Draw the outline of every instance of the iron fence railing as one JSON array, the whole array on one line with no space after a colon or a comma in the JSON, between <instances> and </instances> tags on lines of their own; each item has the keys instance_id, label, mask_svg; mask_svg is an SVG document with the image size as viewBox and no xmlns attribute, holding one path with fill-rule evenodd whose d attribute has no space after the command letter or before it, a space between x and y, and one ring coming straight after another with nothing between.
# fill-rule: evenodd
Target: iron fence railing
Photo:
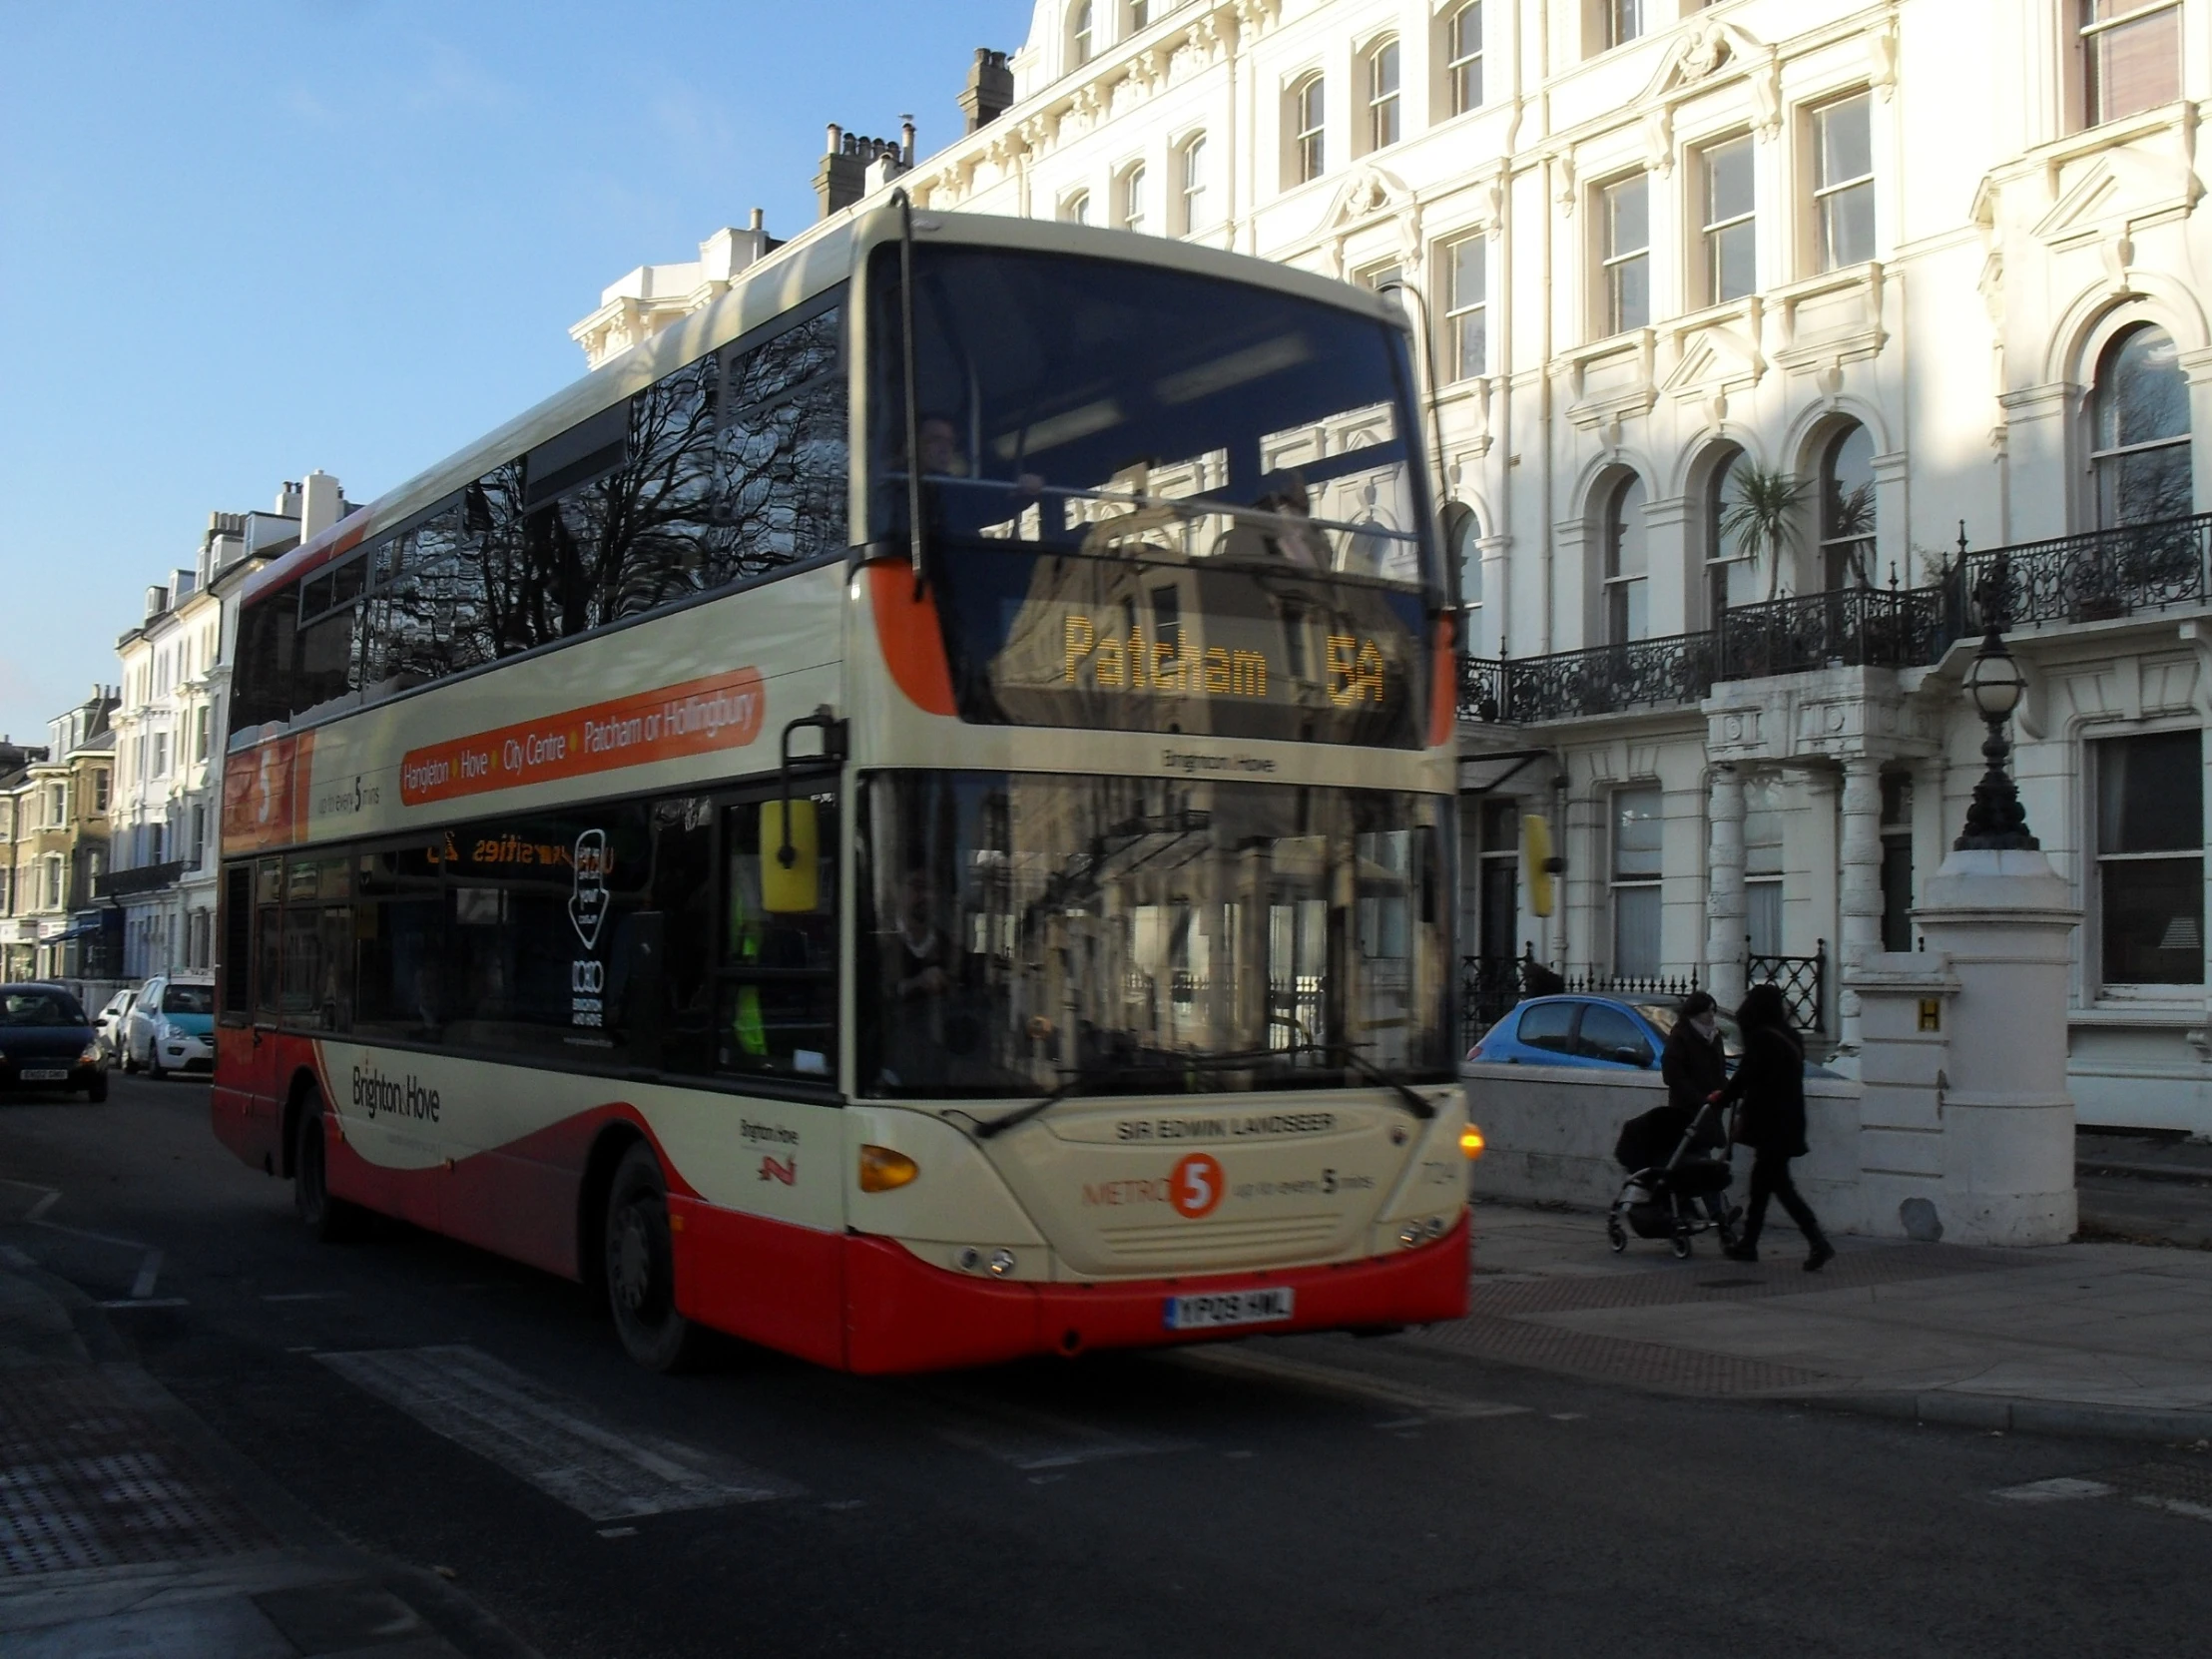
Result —
<instances>
[{"instance_id":1,"label":"iron fence railing","mask_svg":"<svg viewBox=\"0 0 2212 1659\"><path fill-rule=\"evenodd\" d=\"M1827 960L1825 939L1818 940L1816 952L1810 956L1753 953L1746 935L1746 984L1773 982L1782 991L1796 1026L1802 1031L1825 1034Z\"/></svg>"},{"instance_id":2,"label":"iron fence railing","mask_svg":"<svg viewBox=\"0 0 2212 1659\"><path fill-rule=\"evenodd\" d=\"M1978 552L1964 552L1955 570L1949 598L1953 637L1980 633L1994 616L2000 627L2107 620L2183 605L2202 605L2212 594L2212 513L2120 527Z\"/></svg>"},{"instance_id":3,"label":"iron fence railing","mask_svg":"<svg viewBox=\"0 0 2212 1659\"><path fill-rule=\"evenodd\" d=\"M1947 643L1945 594L1937 587L1908 589L1851 588L1733 608L1722 612L1716 631L1716 681L1750 679L1842 666L1908 667L1936 661Z\"/></svg>"},{"instance_id":4,"label":"iron fence railing","mask_svg":"<svg viewBox=\"0 0 2212 1659\"><path fill-rule=\"evenodd\" d=\"M1713 684L1713 635L1689 633L1506 662L1502 698L1506 720L1522 723L1702 701Z\"/></svg>"},{"instance_id":5,"label":"iron fence railing","mask_svg":"<svg viewBox=\"0 0 2212 1659\"><path fill-rule=\"evenodd\" d=\"M1533 963L1526 957L1468 955L1461 958L1461 991L1462 1049L1473 1046L1490 1027L1527 994L1525 969Z\"/></svg>"},{"instance_id":6,"label":"iron fence railing","mask_svg":"<svg viewBox=\"0 0 2212 1659\"><path fill-rule=\"evenodd\" d=\"M1523 724L1701 702L1717 683L1840 666L1914 667L1936 663L1954 641L1981 633L1993 617L2003 628L2098 621L2212 602L2212 513L1980 551L1965 548L1943 581L1915 589L1845 588L1729 609L1714 630L1518 659L1469 659L1462 674L1460 714L1470 720Z\"/></svg>"}]
</instances>

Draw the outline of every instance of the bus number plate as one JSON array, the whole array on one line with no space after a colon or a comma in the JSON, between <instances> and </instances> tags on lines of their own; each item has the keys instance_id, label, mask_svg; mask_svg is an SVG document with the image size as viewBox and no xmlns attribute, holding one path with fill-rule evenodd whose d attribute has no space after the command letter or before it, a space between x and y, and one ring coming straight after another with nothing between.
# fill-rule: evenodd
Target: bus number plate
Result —
<instances>
[{"instance_id":1,"label":"bus number plate","mask_svg":"<svg viewBox=\"0 0 2212 1659\"><path fill-rule=\"evenodd\" d=\"M1168 1331L1184 1331L1266 1324L1291 1320L1294 1310L1294 1291L1289 1287L1281 1287L1251 1291L1167 1298L1163 1320Z\"/></svg>"}]
</instances>

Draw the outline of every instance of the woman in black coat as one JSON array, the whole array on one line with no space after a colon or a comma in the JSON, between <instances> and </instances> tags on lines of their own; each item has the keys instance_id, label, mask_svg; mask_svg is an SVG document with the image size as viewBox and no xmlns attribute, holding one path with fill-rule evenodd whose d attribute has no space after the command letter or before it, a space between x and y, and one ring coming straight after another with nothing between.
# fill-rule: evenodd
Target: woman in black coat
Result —
<instances>
[{"instance_id":1,"label":"woman in black coat","mask_svg":"<svg viewBox=\"0 0 2212 1659\"><path fill-rule=\"evenodd\" d=\"M1723 1106L1741 1103L1736 1139L1754 1150L1747 1215L1740 1242L1725 1251L1732 1260L1756 1262L1758 1241L1770 1197L1778 1199L1809 1243L1805 1271L1818 1273L1835 1254L1813 1212L1793 1183L1789 1162L1807 1152L1803 1045L1790 1021L1786 1000L1777 986L1765 982L1750 988L1736 1016L1743 1033L1744 1055L1734 1076L1719 1093Z\"/></svg>"}]
</instances>

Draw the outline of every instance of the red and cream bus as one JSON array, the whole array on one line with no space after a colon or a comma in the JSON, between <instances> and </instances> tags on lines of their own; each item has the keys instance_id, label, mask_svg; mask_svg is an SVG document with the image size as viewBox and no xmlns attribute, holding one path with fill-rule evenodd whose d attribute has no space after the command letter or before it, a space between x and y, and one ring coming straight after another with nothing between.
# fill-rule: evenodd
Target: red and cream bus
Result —
<instances>
[{"instance_id":1,"label":"red and cream bus","mask_svg":"<svg viewBox=\"0 0 2212 1659\"><path fill-rule=\"evenodd\" d=\"M299 1212L319 1232L380 1211L603 1288L630 1354L655 1369L684 1363L706 1327L856 1372L902 1371L1246 1332L1389 1327L1456 1316L1465 1304L1464 1111L1450 1039L1454 648L1401 316L1376 295L1268 264L1155 239L1019 221L905 213L902 206L825 226L744 274L716 302L255 574L244 598L226 776L215 1129L247 1161L293 1180Z\"/></svg>"}]
</instances>

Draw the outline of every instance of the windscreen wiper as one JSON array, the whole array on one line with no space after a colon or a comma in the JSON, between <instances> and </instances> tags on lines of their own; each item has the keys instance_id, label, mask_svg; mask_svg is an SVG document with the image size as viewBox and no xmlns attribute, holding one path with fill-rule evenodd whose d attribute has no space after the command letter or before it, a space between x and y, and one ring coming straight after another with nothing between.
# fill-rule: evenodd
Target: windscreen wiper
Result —
<instances>
[{"instance_id":1,"label":"windscreen wiper","mask_svg":"<svg viewBox=\"0 0 2212 1659\"><path fill-rule=\"evenodd\" d=\"M1061 1101L1083 1093L1093 1085L1107 1080L1112 1074L1104 1070L1079 1070L1071 1074L1047 1093L1014 1112L992 1120L977 1123L973 1133L977 1140L987 1140L1036 1117Z\"/></svg>"},{"instance_id":2,"label":"windscreen wiper","mask_svg":"<svg viewBox=\"0 0 2212 1659\"><path fill-rule=\"evenodd\" d=\"M1285 1025L1299 1032L1304 1040L1286 1049L1272 1051L1279 1055L1310 1053L1342 1057L1345 1064L1369 1080L1395 1093L1413 1117L1424 1122L1433 1120L1437 1113L1434 1105L1401 1080L1391 1075L1362 1055L1350 1043L1326 1044L1305 1037L1304 1028L1295 1019L1277 1015L1270 1023Z\"/></svg>"}]
</instances>

